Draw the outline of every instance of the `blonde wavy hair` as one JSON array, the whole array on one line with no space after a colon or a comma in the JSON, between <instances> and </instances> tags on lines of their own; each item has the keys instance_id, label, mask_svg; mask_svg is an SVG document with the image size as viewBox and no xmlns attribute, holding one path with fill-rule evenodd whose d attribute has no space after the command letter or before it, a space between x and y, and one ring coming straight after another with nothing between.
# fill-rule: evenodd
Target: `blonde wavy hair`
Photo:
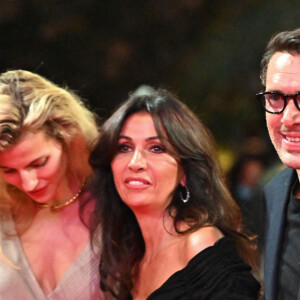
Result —
<instances>
[{"instance_id":1,"label":"blonde wavy hair","mask_svg":"<svg viewBox=\"0 0 300 300\"><path fill-rule=\"evenodd\" d=\"M89 109L86 103L73 92L67 88L62 88L41 76L25 70L13 70L0 74L0 152L13 147L18 141L21 135L25 131L31 131L36 132L42 130L50 137L60 141L68 155L68 162L69 168L78 173L84 178L90 173L90 168L88 162L88 156L93 148L98 136L98 118L96 114ZM6 186L7 193L3 193L0 199L0 214L5 216L8 210L12 209L15 214L20 206L30 205L21 192ZM9 195L11 199L8 201L5 195ZM1 186L5 186L5 182L0 182Z\"/></svg>"},{"instance_id":2,"label":"blonde wavy hair","mask_svg":"<svg viewBox=\"0 0 300 300\"><path fill-rule=\"evenodd\" d=\"M8 148L12 146L16 143L21 132L27 129L34 130L47 129L47 133L51 136L67 144L71 141L74 136L81 132L86 142L86 145L90 151L97 135L97 128L95 118L95 114L88 109L83 101L74 93L66 88L62 88L39 75L23 70L14 70L0 74L0 151Z\"/></svg>"}]
</instances>

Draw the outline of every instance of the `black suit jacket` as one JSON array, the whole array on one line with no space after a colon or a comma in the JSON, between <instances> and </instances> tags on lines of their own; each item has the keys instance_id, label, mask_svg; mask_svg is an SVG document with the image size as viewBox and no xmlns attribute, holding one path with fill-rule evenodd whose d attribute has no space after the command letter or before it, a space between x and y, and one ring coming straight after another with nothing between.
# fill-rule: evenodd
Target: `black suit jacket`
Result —
<instances>
[{"instance_id":1,"label":"black suit jacket","mask_svg":"<svg viewBox=\"0 0 300 300\"><path fill-rule=\"evenodd\" d=\"M283 236L287 210L287 206L290 196L291 189L297 175L295 170L290 168L286 168L274 177L264 188L264 193L265 227L266 225L265 232L264 276L264 282L265 300L273 300L277 299L277 293L279 262L283 240ZM299 287L297 300L300 300L300 289Z\"/></svg>"}]
</instances>

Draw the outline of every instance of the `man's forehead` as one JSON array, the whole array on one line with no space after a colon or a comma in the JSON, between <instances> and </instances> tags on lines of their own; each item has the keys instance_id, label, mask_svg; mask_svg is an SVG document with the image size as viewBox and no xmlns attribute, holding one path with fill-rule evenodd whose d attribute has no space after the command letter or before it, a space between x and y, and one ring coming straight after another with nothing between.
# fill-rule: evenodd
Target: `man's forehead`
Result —
<instances>
[{"instance_id":1,"label":"man's forehead","mask_svg":"<svg viewBox=\"0 0 300 300\"><path fill-rule=\"evenodd\" d=\"M270 61L267 72L266 81L266 86L268 90L273 89L278 89L285 88L300 90L300 55L293 55L289 53L285 52L278 52L273 55Z\"/></svg>"},{"instance_id":2,"label":"man's forehead","mask_svg":"<svg viewBox=\"0 0 300 300\"><path fill-rule=\"evenodd\" d=\"M300 67L299 69L300 63L300 54L291 54L287 52L276 52L272 57L269 63L268 68L268 72L266 73L274 72L278 73L295 74L300 74Z\"/></svg>"}]
</instances>

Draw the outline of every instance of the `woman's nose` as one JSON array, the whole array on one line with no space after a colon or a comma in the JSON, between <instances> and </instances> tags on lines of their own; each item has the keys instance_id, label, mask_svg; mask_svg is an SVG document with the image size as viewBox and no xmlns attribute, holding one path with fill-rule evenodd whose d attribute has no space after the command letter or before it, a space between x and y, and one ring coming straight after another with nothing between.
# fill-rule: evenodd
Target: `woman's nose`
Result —
<instances>
[{"instance_id":1,"label":"woman's nose","mask_svg":"<svg viewBox=\"0 0 300 300\"><path fill-rule=\"evenodd\" d=\"M34 190L38 183L38 179L35 170L29 170L31 171L26 171L20 172L21 181L21 185L24 192L29 192L33 190Z\"/></svg>"},{"instance_id":2,"label":"woman's nose","mask_svg":"<svg viewBox=\"0 0 300 300\"><path fill-rule=\"evenodd\" d=\"M146 157L145 159L143 152L139 150L135 150L129 162L129 163L128 167L132 170L135 171L144 170L147 168L147 164Z\"/></svg>"}]
</instances>

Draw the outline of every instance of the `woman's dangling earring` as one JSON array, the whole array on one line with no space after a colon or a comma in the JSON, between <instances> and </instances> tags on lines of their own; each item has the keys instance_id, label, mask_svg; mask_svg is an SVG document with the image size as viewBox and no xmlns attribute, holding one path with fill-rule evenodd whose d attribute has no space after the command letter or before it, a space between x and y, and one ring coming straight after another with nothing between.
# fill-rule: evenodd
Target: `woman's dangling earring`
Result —
<instances>
[{"instance_id":1,"label":"woman's dangling earring","mask_svg":"<svg viewBox=\"0 0 300 300\"><path fill-rule=\"evenodd\" d=\"M180 193L180 198L183 203L187 203L190 197L190 193L188 188L187 186L183 186L186 190L186 194L185 199L183 196L181 192Z\"/></svg>"}]
</instances>

